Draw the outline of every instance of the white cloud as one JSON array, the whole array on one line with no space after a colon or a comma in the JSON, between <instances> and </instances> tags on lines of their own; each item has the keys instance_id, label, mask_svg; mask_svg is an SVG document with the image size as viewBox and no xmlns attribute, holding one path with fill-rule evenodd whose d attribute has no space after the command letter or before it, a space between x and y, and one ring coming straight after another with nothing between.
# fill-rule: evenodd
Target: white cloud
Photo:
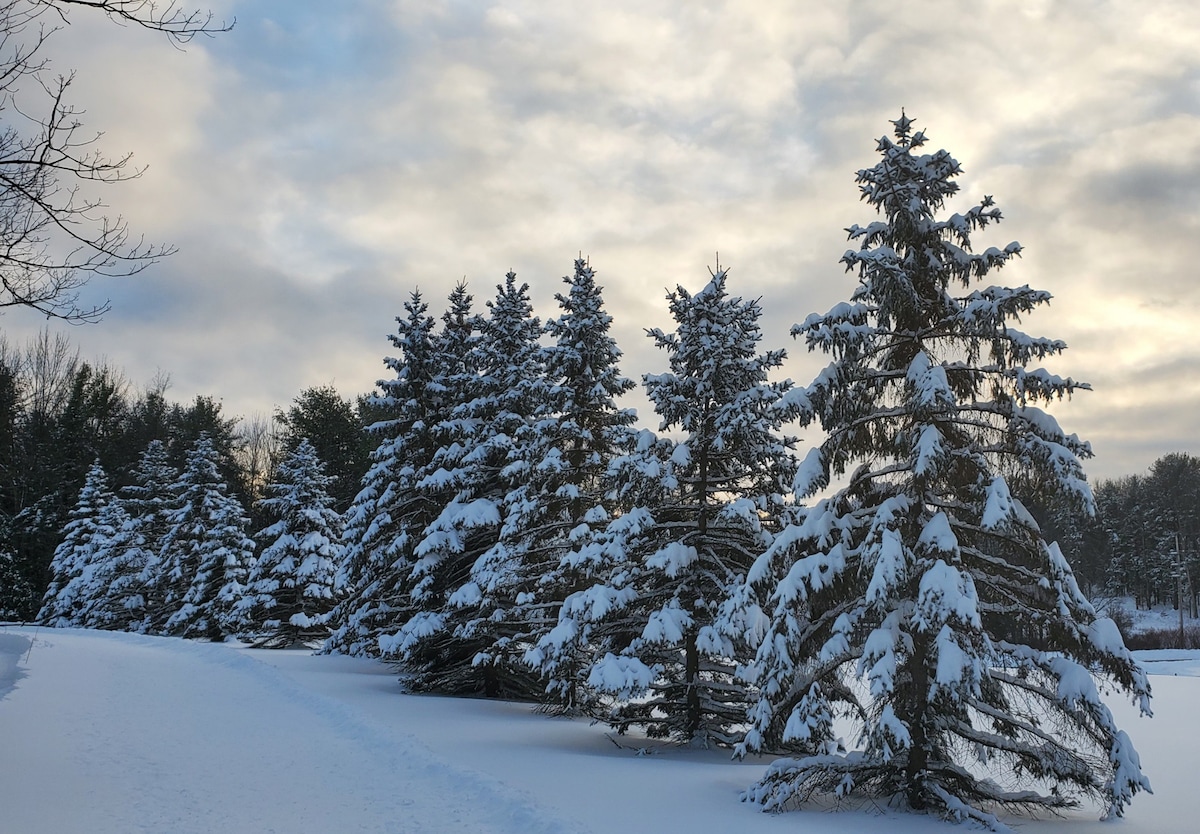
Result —
<instances>
[{"instance_id":1,"label":"white cloud","mask_svg":"<svg viewBox=\"0 0 1200 834\"><path fill-rule=\"evenodd\" d=\"M380 374L387 336L409 290L419 285L435 309L455 281L467 277L480 307L509 267L530 283L542 317L554 314L552 298L577 252L589 256L600 273L630 376L662 369L643 327L669 326L662 290L677 283L697 289L719 250L737 293L765 297L765 347L789 346L791 375L802 384L825 362L786 337L790 324L847 296L854 283L836 263L845 247L844 226L870 219L853 183L854 170L874 164L873 145L902 107L964 164L962 206L993 193L1008 219L981 243L1023 242L1026 255L1000 278L1045 287L1057 296L1051 311L1031 318L1027 329L1066 339L1073 348L1051 368L1097 385L1061 411L1067 430L1100 437L1093 474L1134 472L1169 450L1197 452L1192 359L1200 355L1194 266L1200 259L1195 183L1200 173L1200 9L1185 0L1136 5L1099 2L886 3L863 0L842 4L612 2L603 4L372 2L339 5L291 0L226 0L216 11L239 17L235 31L177 52L148 34L75 15L66 58L81 69L79 91L110 147L133 149L151 167L143 179L107 195L140 231L180 244L180 253L142 278L91 288L117 305L101 326L72 332L86 349L124 364L136 380L171 371L178 396L220 395L231 413L247 414L284 404L305 386L335 381L348 394L366 390ZM10 313L2 322L9 331L41 326ZM639 396L644 423L656 422Z\"/></svg>"}]
</instances>

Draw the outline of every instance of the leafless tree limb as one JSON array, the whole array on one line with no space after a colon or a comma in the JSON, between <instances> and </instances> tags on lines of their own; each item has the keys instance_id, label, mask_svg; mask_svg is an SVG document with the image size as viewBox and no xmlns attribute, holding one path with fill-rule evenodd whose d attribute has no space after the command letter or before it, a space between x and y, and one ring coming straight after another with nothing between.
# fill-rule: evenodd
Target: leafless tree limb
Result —
<instances>
[{"instance_id":1,"label":"leafless tree limb","mask_svg":"<svg viewBox=\"0 0 1200 834\"><path fill-rule=\"evenodd\" d=\"M95 147L101 133L84 131L80 110L67 99L75 75L53 74L41 52L50 37L69 22L68 11L76 6L104 13L115 21L163 33L178 47L199 34L210 35L230 29L232 24L214 23L212 14L154 0L0 0L0 308L27 307L53 318L77 323L97 321L109 308L108 302L94 306L79 305L81 290L93 276L130 276L176 251L171 245L152 244L131 235L124 217L106 214L107 205L79 187L85 183L111 184L139 177L143 171L131 165L131 155L109 158Z\"/></svg>"}]
</instances>

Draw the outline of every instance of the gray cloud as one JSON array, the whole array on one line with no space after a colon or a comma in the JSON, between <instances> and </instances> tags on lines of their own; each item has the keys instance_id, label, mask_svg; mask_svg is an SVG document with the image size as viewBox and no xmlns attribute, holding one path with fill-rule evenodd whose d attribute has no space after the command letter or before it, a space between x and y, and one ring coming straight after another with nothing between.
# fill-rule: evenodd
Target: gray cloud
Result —
<instances>
[{"instance_id":1,"label":"gray cloud","mask_svg":"<svg viewBox=\"0 0 1200 834\"><path fill-rule=\"evenodd\" d=\"M973 3L969 12L933 2L820 4L619 2L581 5L527 0L492 5L380 0L338 5L297 0L219 0L217 12L239 17L234 32L178 52L150 37L76 14L58 60L77 66L89 121L108 130L104 147L135 150L147 176L106 195L140 231L179 244L180 253L142 276L89 289L115 304L103 325L71 332L87 353L104 354L143 380L160 368L173 374L176 395L218 394L235 415L269 411L309 385L334 381L346 394L366 391L381 374L387 336L409 290L419 285L436 309L455 281L466 276L481 307L508 267L530 282L540 315L555 315L553 295L578 252L590 257L604 285L629 376L663 368L643 328L669 325L663 288L702 285L719 251L737 293L765 299L764 346L790 348L789 375L803 384L825 363L788 339L789 325L846 297L855 283L837 263L846 246L844 227L871 219L853 184L854 171L875 163L874 144L902 106L965 166L960 210L993 193L1008 220L977 244L1024 243L1026 255L998 280L1047 288L1055 303L1025 326L1073 345L1051 370L1093 381L1096 391L1056 410L1066 428L1096 440L1093 476L1144 469L1158 453L1195 449L1196 263L1200 261L1196 190L1200 150L1200 10L1185 0L1144 5L1041 0ZM18 335L42 324L10 312L0 325ZM630 399L648 426L656 423L643 396Z\"/></svg>"}]
</instances>

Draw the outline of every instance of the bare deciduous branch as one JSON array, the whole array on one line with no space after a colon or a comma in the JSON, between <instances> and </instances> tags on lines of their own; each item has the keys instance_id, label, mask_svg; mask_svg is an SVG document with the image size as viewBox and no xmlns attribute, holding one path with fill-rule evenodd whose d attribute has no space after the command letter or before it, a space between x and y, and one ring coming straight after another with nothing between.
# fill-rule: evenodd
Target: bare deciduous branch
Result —
<instances>
[{"instance_id":1,"label":"bare deciduous branch","mask_svg":"<svg viewBox=\"0 0 1200 834\"><path fill-rule=\"evenodd\" d=\"M190 10L174 1L160 2L153 0L34 0L38 5L52 9L65 21L67 7L80 6L102 12L118 23L128 23L166 34L175 44L185 44L200 34L209 36L232 29L234 22L215 22L211 11L205 11L198 8Z\"/></svg>"},{"instance_id":2,"label":"bare deciduous branch","mask_svg":"<svg viewBox=\"0 0 1200 834\"><path fill-rule=\"evenodd\" d=\"M233 24L214 23L212 14L154 0L0 0L0 307L28 307L50 317L73 322L96 322L109 308L108 303L81 307L80 292L92 276L130 276L176 251L169 245L157 245L132 237L124 217L106 214L107 205L79 188L84 183L110 184L140 177L142 170L131 165L131 156L107 157L95 146L102 133L84 131L80 111L67 98L75 75L53 74L41 54L48 39L69 22L67 11L77 6L104 13L113 20L164 33L175 45L183 45L199 34L210 35L228 30Z\"/></svg>"}]
</instances>

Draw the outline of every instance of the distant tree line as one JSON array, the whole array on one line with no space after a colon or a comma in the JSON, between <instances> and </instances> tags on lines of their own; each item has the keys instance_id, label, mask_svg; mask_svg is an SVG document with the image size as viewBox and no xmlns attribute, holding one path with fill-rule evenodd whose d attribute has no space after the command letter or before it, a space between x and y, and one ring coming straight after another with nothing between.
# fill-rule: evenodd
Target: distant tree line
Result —
<instances>
[{"instance_id":1,"label":"distant tree line","mask_svg":"<svg viewBox=\"0 0 1200 834\"><path fill-rule=\"evenodd\" d=\"M1038 511L1049 534L1057 540L1091 595L1097 599L1130 597L1141 610L1164 605L1181 608L1190 619L1197 618L1200 599L1200 458L1181 452L1167 454L1154 461L1146 473L1099 481L1095 487L1095 514L1089 515L1053 507Z\"/></svg>"},{"instance_id":2,"label":"distant tree line","mask_svg":"<svg viewBox=\"0 0 1200 834\"><path fill-rule=\"evenodd\" d=\"M43 333L23 346L0 339L0 618L34 620L52 580L52 561L92 466L99 464L110 489L118 493L137 486L138 464L152 443L160 444L165 466L175 473L184 471L190 450L203 435L211 443L213 463L229 495L244 511L252 526L263 521L260 502L274 467L306 437L328 462L334 506L339 512L347 507L366 468L368 448L358 404L342 397L330 386L309 388L269 419L241 419L224 416L219 399L200 395L188 404L169 400L169 379L157 379L145 388L136 388L119 368L84 361L66 338Z\"/></svg>"},{"instance_id":3,"label":"distant tree line","mask_svg":"<svg viewBox=\"0 0 1200 834\"><path fill-rule=\"evenodd\" d=\"M761 302L731 293L729 272L718 264L698 292L678 286L666 294L674 329L648 331L668 369L641 378L659 421L658 432L638 428L618 399L636 384L622 375L600 284L589 262L577 259L551 319L535 317L526 286L510 271L481 311L461 283L438 318L418 291L405 303L378 391L353 406L325 388L306 391L275 422L283 428L277 451L267 427L226 424L208 402L211 427L146 435L106 458L95 430L70 460L40 552L18 560L45 622L217 639L232 635L263 645L310 645L394 662L414 691L519 699L684 743L784 754L747 793L766 809L782 809L816 796L864 795L995 827L994 808L1061 809L1090 796L1116 817L1147 783L1131 744L1100 697L1101 685L1123 692L1148 712L1149 686L1116 627L1083 593L1135 580L1119 566L1136 540L1140 558L1164 560L1163 544L1193 536L1184 485L1196 468L1186 455L1164 457L1143 483L1088 486L1080 463L1092 450L1041 408L1088 386L1039 367L1066 348L1061 341L1025 334L1013 324L1051 298L1047 292L984 282L1021 253L1017 243L974 251L971 238L1002 219L990 196L963 213L944 215L961 167L946 151L924 152L925 138L903 114L857 182L876 218L852 227L843 266L858 279L847 300L794 326L792 334L831 362L807 387L773 378L786 354L761 347ZM1018 789L972 775L976 762L1022 778ZM802 454L789 428L816 424L825 438ZM1142 582L1149 560L1127 568Z\"/></svg>"}]
</instances>

